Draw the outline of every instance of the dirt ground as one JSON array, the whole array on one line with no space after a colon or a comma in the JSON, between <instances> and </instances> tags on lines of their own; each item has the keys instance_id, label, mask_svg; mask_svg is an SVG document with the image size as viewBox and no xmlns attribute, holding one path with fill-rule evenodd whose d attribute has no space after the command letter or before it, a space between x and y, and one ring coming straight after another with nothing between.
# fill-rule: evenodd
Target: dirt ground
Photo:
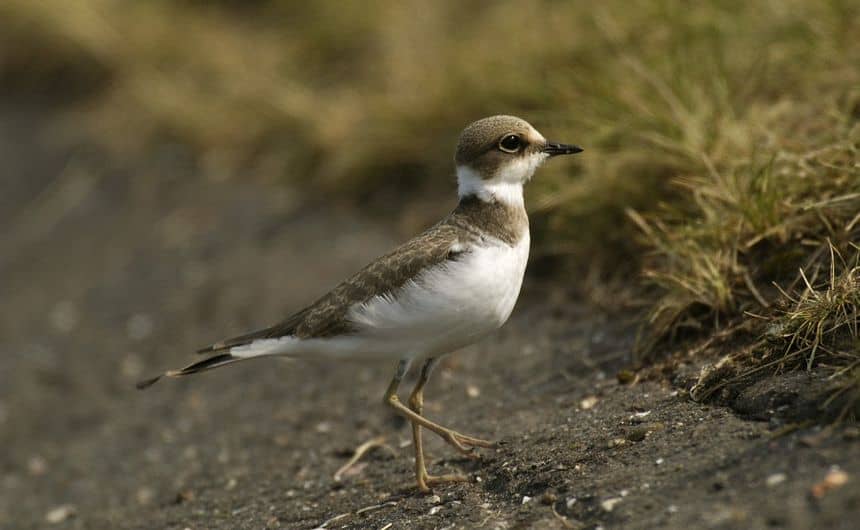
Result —
<instances>
[{"instance_id":1,"label":"dirt ground","mask_svg":"<svg viewBox=\"0 0 860 530\"><path fill-rule=\"evenodd\" d=\"M428 387L426 414L466 433L501 440L501 447L475 462L458 456L436 438L426 434L431 472L463 470L472 480L423 495L414 490L409 428L382 405L381 396L395 366L258 361L181 380L164 381L145 392L134 390L134 381L192 360L195 348L232 334L269 323L298 308L408 234L392 212L367 212L324 201L304 202L297 193L260 183L220 179L195 168L181 150L166 145L133 170L104 163L97 153L46 134L37 116L5 108L0 114L0 445L0 528L189 529L332 528L853 528L860 513L860 433L856 426L789 428L821 382L806 374L772 378L743 393L729 406L694 404L685 393L698 367L692 364L671 380L620 385L615 374L630 363L636 316L605 313L570 297L569 286L529 279L511 321L498 334L447 359ZM338 482L332 477L360 443L382 434L388 447L372 450ZM453 202L426 206L441 215Z\"/></svg>"}]
</instances>

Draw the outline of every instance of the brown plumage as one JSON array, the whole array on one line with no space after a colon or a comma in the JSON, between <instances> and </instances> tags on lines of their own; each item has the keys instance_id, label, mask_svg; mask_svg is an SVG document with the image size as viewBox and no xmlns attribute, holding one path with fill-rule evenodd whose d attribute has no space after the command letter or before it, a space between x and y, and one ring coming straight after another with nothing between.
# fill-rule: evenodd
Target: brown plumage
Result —
<instances>
[{"instance_id":1,"label":"brown plumage","mask_svg":"<svg viewBox=\"0 0 860 530\"><path fill-rule=\"evenodd\" d=\"M267 328L228 339L198 350L198 353L212 353L251 343L255 340L291 336L302 339L327 337L349 333L351 329L346 314L353 305L394 291L415 278L425 269L457 257L457 244L478 241L482 238L495 238L513 247L529 227L525 209L498 202L487 202L472 196L462 197L457 207L441 222L368 265L312 304L279 323Z\"/></svg>"}]
</instances>

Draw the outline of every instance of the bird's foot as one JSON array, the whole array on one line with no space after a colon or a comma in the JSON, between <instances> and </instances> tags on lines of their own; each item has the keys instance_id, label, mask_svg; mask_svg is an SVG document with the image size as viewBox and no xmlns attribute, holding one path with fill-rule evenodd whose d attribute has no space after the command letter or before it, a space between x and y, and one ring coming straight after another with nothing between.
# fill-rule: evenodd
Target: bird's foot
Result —
<instances>
[{"instance_id":1,"label":"bird's foot","mask_svg":"<svg viewBox=\"0 0 860 530\"><path fill-rule=\"evenodd\" d=\"M426 473L417 477L419 491L426 493L430 492L432 487L449 483L467 482L469 477L460 474L430 475Z\"/></svg>"},{"instance_id":2,"label":"bird's foot","mask_svg":"<svg viewBox=\"0 0 860 530\"><path fill-rule=\"evenodd\" d=\"M465 435L449 429L445 429L442 433L438 433L447 443L451 445L461 453L470 458L476 459L480 457L473 449L477 447L486 448L493 448L497 445L493 442Z\"/></svg>"}]
</instances>

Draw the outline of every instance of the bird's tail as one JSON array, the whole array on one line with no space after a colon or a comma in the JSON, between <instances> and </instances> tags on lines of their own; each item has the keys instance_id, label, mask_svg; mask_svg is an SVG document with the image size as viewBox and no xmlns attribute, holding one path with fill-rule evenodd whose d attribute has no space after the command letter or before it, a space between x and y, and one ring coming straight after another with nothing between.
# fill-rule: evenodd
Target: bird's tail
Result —
<instances>
[{"instance_id":1,"label":"bird's tail","mask_svg":"<svg viewBox=\"0 0 860 530\"><path fill-rule=\"evenodd\" d=\"M244 360L248 360L248 357L240 357L227 353L222 353L194 363L178 370L170 370L160 375L139 382L135 385L140 390L147 388L155 383L163 377L178 377L190 375L209 370Z\"/></svg>"}]
</instances>

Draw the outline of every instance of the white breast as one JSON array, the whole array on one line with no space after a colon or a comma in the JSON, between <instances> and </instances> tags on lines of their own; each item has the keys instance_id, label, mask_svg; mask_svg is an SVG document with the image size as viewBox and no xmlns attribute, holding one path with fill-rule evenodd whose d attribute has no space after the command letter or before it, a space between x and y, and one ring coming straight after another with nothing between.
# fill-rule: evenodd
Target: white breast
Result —
<instances>
[{"instance_id":1,"label":"white breast","mask_svg":"<svg viewBox=\"0 0 860 530\"><path fill-rule=\"evenodd\" d=\"M505 323L512 311L519 294L529 252L529 238L527 234L513 247L498 241L488 242L485 246L474 246L458 260L447 262L426 272L396 292L396 297L388 296L376 297L352 310L348 316L358 327L360 335L383 343L394 347L402 356L421 357L442 354L474 342Z\"/></svg>"}]
</instances>

